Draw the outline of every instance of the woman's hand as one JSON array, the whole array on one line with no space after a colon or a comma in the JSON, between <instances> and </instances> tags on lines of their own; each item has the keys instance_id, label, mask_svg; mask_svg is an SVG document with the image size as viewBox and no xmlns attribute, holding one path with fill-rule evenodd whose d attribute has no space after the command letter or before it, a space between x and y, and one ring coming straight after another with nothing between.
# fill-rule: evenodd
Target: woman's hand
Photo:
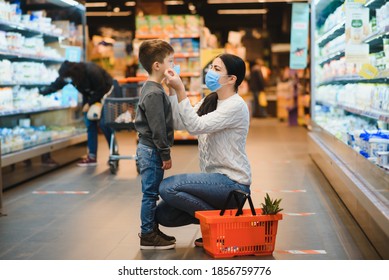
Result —
<instances>
[{"instance_id":1,"label":"woman's hand","mask_svg":"<svg viewBox=\"0 0 389 280\"><path fill-rule=\"evenodd\" d=\"M163 170L167 170L171 168L172 166L172 160L167 160L169 161L162 161L162 165L163 163L162 168Z\"/></svg>"},{"instance_id":2,"label":"woman's hand","mask_svg":"<svg viewBox=\"0 0 389 280\"><path fill-rule=\"evenodd\" d=\"M176 92L178 96L178 102L179 102L186 98L186 94L184 85L180 77L173 69L170 68L165 71L164 76L165 74L165 82L169 89L169 91L173 96Z\"/></svg>"},{"instance_id":3,"label":"woman's hand","mask_svg":"<svg viewBox=\"0 0 389 280\"><path fill-rule=\"evenodd\" d=\"M83 106L82 111L83 112L88 112L88 111L90 107L88 103L87 103Z\"/></svg>"}]
</instances>

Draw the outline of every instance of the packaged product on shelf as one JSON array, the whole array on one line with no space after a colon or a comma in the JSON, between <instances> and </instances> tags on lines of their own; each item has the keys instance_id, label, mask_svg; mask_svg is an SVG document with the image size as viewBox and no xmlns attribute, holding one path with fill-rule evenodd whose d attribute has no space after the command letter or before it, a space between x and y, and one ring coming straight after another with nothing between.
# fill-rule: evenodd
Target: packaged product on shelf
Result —
<instances>
[{"instance_id":1,"label":"packaged product on shelf","mask_svg":"<svg viewBox=\"0 0 389 280\"><path fill-rule=\"evenodd\" d=\"M199 72L200 66L200 58L198 57L189 57L188 60L188 71L191 72Z\"/></svg>"},{"instance_id":2,"label":"packaged product on shelf","mask_svg":"<svg viewBox=\"0 0 389 280\"><path fill-rule=\"evenodd\" d=\"M3 112L5 112L13 110L14 107L13 102L13 97L12 88L0 88L0 113Z\"/></svg>"},{"instance_id":3,"label":"packaged product on shelf","mask_svg":"<svg viewBox=\"0 0 389 280\"><path fill-rule=\"evenodd\" d=\"M172 17L174 21L174 23L175 35L179 36L183 36L188 33L186 33L186 27L185 16L183 15L177 15Z\"/></svg>"},{"instance_id":4,"label":"packaged product on shelf","mask_svg":"<svg viewBox=\"0 0 389 280\"><path fill-rule=\"evenodd\" d=\"M12 70L12 65L10 61L8 60L1 60L0 63L0 82L3 83L12 82L12 73L11 68Z\"/></svg>"},{"instance_id":5,"label":"packaged product on shelf","mask_svg":"<svg viewBox=\"0 0 389 280\"><path fill-rule=\"evenodd\" d=\"M198 93L198 94L201 98L201 94L200 96L202 82L201 77L193 77L190 79L190 83L189 90L191 93Z\"/></svg>"},{"instance_id":6,"label":"packaged product on shelf","mask_svg":"<svg viewBox=\"0 0 389 280\"><path fill-rule=\"evenodd\" d=\"M150 34L159 36L163 34L161 25L160 16L158 16L150 15L146 17L148 18Z\"/></svg>"},{"instance_id":7,"label":"packaged product on shelf","mask_svg":"<svg viewBox=\"0 0 389 280\"><path fill-rule=\"evenodd\" d=\"M145 16L136 16L136 31L137 35L146 35L150 34L150 32L148 20Z\"/></svg>"},{"instance_id":8,"label":"packaged product on shelf","mask_svg":"<svg viewBox=\"0 0 389 280\"><path fill-rule=\"evenodd\" d=\"M23 45L25 37L20 34L21 33L11 32L7 32L6 35L8 49L12 51L20 51Z\"/></svg>"},{"instance_id":9,"label":"packaged product on shelf","mask_svg":"<svg viewBox=\"0 0 389 280\"><path fill-rule=\"evenodd\" d=\"M182 51L182 43L181 38L171 38L170 41L170 43L173 48L175 52L176 53L181 53Z\"/></svg>"},{"instance_id":10,"label":"packaged product on shelf","mask_svg":"<svg viewBox=\"0 0 389 280\"><path fill-rule=\"evenodd\" d=\"M164 34L168 36L172 36L174 33L174 22L171 16L169 15L162 15L160 16L161 26Z\"/></svg>"},{"instance_id":11,"label":"packaged product on shelf","mask_svg":"<svg viewBox=\"0 0 389 280\"><path fill-rule=\"evenodd\" d=\"M377 164L381 166L389 166L389 152L387 151L383 152L377 152Z\"/></svg>"},{"instance_id":12,"label":"packaged product on shelf","mask_svg":"<svg viewBox=\"0 0 389 280\"><path fill-rule=\"evenodd\" d=\"M1 30L0 31L0 49L6 50L8 47L7 39L6 36L6 32Z\"/></svg>"},{"instance_id":13,"label":"packaged product on shelf","mask_svg":"<svg viewBox=\"0 0 389 280\"><path fill-rule=\"evenodd\" d=\"M194 36L198 36L200 33L200 17L196 15L185 15L186 31L186 33L191 35Z\"/></svg>"},{"instance_id":14,"label":"packaged product on shelf","mask_svg":"<svg viewBox=\"0 0 389 280\"><path fill-rule=\"evenodd\" d=\"M182 38L182 51L186 53L190 53L194 51L194 49L192 43L192 39L190 38Z\"/></svg>"},{"instance_id":15,"label":"packaged product on shelf","mask_svg":"<svg viewBox=\"0 0 389 280\"><path fill-rule=\"evenodd\" d=\"M183 72L188 72L188 65L187 60L186 58L176 57L174 60L174 64L179 65L180 65L181 74Z\"/></svg>"}]
</instances>

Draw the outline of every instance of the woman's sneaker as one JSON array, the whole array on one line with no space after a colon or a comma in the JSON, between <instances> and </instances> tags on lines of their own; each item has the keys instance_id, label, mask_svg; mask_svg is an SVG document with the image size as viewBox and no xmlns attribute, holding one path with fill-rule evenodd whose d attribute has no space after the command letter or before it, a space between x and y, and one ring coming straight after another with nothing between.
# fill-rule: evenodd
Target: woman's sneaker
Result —
<instances>
[{"instance_id":1,"label":"woman's sneaker","mask_svg":"<svg viewBox=\"0 0 389 280\"><path fill-rule=\"evenodd\" d=\"M82 167L95 166L97 165L97 163L96 159L92 158L90 158L89 156L81 160L77 163L77 165Z\"/></svg>"},{"instance_id":2,"label":"woman's sneaker","mask_svg":"<svg viewBox=\"0 0 389 280\"><path fill-rule=\"evenodd\" d=\"M140 240L140 249L147 250L153 249L158 250L162 250L173 249L175 246L175 242L164 239L162 236L158 234L158 232L154 230L153 232L144 234L139 234Z\"/></svg>"},{"instance_id":3,"label":"woman's sneaker","mask_svg":"<svg viewBox=\"0 0 389 280\"><path fill-rule=\"evenodd\" d=\"M203 239L201 238L199 238L195 240L194 245L197 247L203 247Z\"/></svg>"}]
</instances>

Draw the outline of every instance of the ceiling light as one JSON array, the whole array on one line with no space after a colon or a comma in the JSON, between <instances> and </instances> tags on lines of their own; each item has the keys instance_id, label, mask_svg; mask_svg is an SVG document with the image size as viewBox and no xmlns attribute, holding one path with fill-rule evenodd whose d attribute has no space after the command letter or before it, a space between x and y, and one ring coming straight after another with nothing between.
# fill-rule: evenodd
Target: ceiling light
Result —
<instances>
[{"instance_id":1,"label":"ceiling light","mask_svg":"<svg viewBox=\"0 0 389 280\"><path fill-rule=\"evenodd\" d=\"M115 7L113 10L113 12L117 13L120 12L120 8L119 7Z\"/></svg>"},{"instance_id":2,"label":"ceiling light","mask_svg":"<svg viewBox=\"0 0 389 280\"><path fill-rule=\"evenodd\" d=\"M105 7L107 6L107 2L92 2L88 3L85 3L85 7Z\"/></svg>"},{"instance_id":3,"label":"ceiling light","mask_svg":"<svg viewBox=\"0 0 389 280\"><path fill-rule=\"evenodd\" d=\"M184 1L164 1L164 4L167 5L184 5Z\"/></svg>"},{"instance_id":4,"label":"ceiling light","mask_svg":"<svg viewBox=\"0 0 389 280\"><path fill-rule=\"evenodd\" d=\"M136 6L136 2L134 1L127 1L126 3L125 1L125 6L129 6L127 7L132 6L130 7L135 6Z\"/></svg>"},{"instance_id":5,"label":"ceiling light","mask_svg":"<svg viewBox=\"0 0 389 280\"><path fill-rule=\"evenodd\" d=\"M72 0L60 0L63 2L69 4L67 5L76 6L80 4L80 3L76 1Z\"/></svg>"},{"instance_id":6,"label":"ceiling light","mask_svg":"<svg viewBox=\"0 0 389 280\"><path fill-rule=\"evenodd\" d=\"M265 14L267 13L267 9L224 9L216 11L218 12L216 13L220 14L225 14L223 15L229 14L227 15L234 14Z\"/></svg>"},{"instance_id":7,"label":"ceiling light","mask_svg":"<svg viewBox=\"0 0 389 280\"><path fill-rule=\"evenodd\" d=\"M89 17L103 17L120 16L127 16L131 15L131 12L129 11L125 11L127 12L115 12L117 13L109 12L86 12L86 16Z\"/></svg>"},{"instance_id":8,"label":"ceiling light","mask_svg":"<svg viewBox=\"0 0 389 280\"><path fill-rule=\"evenodd\" d=\"M281 2L285 2L289 3L294 2L308 2L308 0L207 0L207 3L210 4L231 4L254 3L268 3Z\"/></svg>"}]
</instances>

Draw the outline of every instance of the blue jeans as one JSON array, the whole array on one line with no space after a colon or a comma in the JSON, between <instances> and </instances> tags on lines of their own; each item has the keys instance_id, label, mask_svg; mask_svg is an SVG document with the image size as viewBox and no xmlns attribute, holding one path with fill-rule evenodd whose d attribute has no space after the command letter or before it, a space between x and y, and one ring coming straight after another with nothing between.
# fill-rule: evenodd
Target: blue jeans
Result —
<instances>
[{"instance_id":1,"label":"blue jeans","mask_svg":"<svg viewBox=\"0 0 389 280\"><path fill-rule=\"evenodd\" d=\"M87 130L87 140L88 156L92 158L97 158L98 138L98 127L99 125L107 141L109 147L110 144L111 136L113 132L109 127L105 126L104 112L102 112L101 118L100 120L92 121L87 118L87 114L85 111L84 115L84 119Z\"/></svg>"},{"instance_id":2,"label":"blue jeans","mask_svg":"<svg viewBox=\"0 0 389 280\"><path fill-rule=\"evenodd\" d=\"M162 160L159 153L156 148L152 148L145 145L139 143L137 147L136 153L140 171L143 197L142 199L141 212L141 233L148 233L153 231L155 223L155 214L157 201L159 198L159 187L164 175L164 171L162 168Z\"/></svg>"},{"instance_id":3,"label":"blue jeans","mask_svg":"<svg viewBox=\"0 0 389 280\"><path fill-rule=\"evenodd\" d=\"M250 194L250 186L240 184L230 179L226 175L215 173L194 173L192 174L182 174L169 177L163 180L160 185L160 195L163 200L158 204L156 214L156 219L159 224L169 227L176 227L191 224L198 224L199 222L195 217L195 211L204 210L209 210L222 209L231 190L241 190ZM237 208L236 201L232 199L227 207L230 208Z\"/></svg>"}]
</instances>

